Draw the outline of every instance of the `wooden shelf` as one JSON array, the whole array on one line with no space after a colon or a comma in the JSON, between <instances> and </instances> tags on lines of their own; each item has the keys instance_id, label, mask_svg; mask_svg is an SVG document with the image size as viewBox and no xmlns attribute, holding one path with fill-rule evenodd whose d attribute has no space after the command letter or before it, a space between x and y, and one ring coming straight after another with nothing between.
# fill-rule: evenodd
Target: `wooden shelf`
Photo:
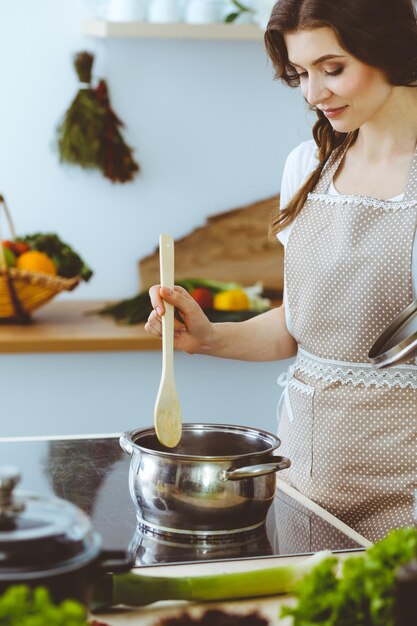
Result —
<instances>
[{"instance_id":1,"label":"wooden shelf","mask_svg":"<svg viewBox=\"0 0 417 626\"><path fill-rule=\"evenodd\" d=\"M103 307L106 303L102 301L61 301L57 300L33 313L33 322L28 325L0 325L0 353L6 354L17 353L53 353L76 352L119 351L134 351L161 350L161 341L157 338L146 334L142 325L123 326L115 323L112 318L95 315L91 313Z\"/></svg>"},{"instance_id":2,"label":"wooden shelf","mask_svg":"<svg viewBox=\"0 0 417 626\"><path fill-rule=\"evenodd\" d=\"M158 24L142 22L112 22L100 20L86 20L83 24L83 34L98 38L132 38L165 39L190 39L213 40L258 41L262 41L264 33L260 27L255 24L240 24L236 25L223 23L207 24L188 24L184 23L170 24Z\"/></svg>"}]
</instances>

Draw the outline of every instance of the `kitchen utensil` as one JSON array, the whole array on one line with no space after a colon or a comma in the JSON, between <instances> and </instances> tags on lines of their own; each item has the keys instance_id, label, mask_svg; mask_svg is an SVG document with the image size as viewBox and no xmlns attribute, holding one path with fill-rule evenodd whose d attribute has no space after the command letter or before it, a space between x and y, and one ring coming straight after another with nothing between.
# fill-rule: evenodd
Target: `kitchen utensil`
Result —
<instances>
[{"instance_id":1,"label":"kitchen utensil","mask_svg":"<svg viewBox=\"0 0 417 626\"><path fill-rule=\"evenodd\" d=\"M415 300L400 313L389 325L376 340L369 352L368 358L376 367L381 368L400 363L403 361L411 359L417 355L417 300Z\"/></svg>"},{"instance_id":2,"label":"kitchen utensil","mask_svg":"<svg viewBox=\"0 0 417 626\"><path fill-rule=\"evenodd\" d=\"M233 533L251 530L263 524L276 491L276 472L290 466L290 460L273 454L281 442L275 435L253 428L220 424L198 424L186 423L183 427L181 442L173 449L168 450L160 444L153 428L140 429L124 433L120 439L120 445L131 457L129 476L130 493L137 510L138 522L158 533L179 533L191 535L207 535Z\"/></svg>"},{"instance_id":3,"label":"kitchen utensil","mask_svg":"<svg viewBox=\"0 0 417 626\"><path fill-rule=\"evenodd\" d=\"M174 349L173 345L174 337L174 307L165 301L165 313L162 318L162 370L161 379L154 410L154 419L155 429L159 442L166 447L173 448L179 443L181 436L181 410L174 377L173 356ZM174 242L171 236L162 233L159 240L160 262L160 284L173 290L174 286Z\"/></svg>"},{"instance_id":4,"label":"kitchen utensil","mask_svg":"<svg viewBox=\"0 0 417 626\"><path fill-rule=\"evenodd\" d=\"M2 466L0 473L0 594L13 584L25 584L31 587L43 585L48 588L54 601L59 602L67 598L75 599L87 605L94 581L102 574L111 571L127 571L132 567L134 560L134 552L127 554L103 552L100 535L93 531L89 518L73 504L55 497L45 497L22 492L15 493L14 489L20 478L18 470L14 467Z\"/></svg>"}]
</instances>

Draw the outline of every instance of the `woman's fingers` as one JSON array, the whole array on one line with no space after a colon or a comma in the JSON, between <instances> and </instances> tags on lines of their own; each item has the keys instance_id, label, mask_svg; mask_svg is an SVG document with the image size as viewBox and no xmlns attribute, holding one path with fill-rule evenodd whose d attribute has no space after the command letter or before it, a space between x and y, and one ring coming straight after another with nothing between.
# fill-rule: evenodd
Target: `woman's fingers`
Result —
<instances>
[{"instance_id":1,"label":"woman's fingers","mask_svg":"<svg viewBox=\"0 0 417 626\"><path fill-rule=\"evenodd\" d=\"M181 311L183 306L189 309L188 305L194 303L194 300L185 289L179 286L175 286L174 290L158 285L153 285L149 290L149 294L152 306L159 316L165 314L164 299L171 304L172 304Z\"/></svg>"},{"instance_id":2,"label":"woman's fingers","mask_svg":"<svg viewBox=\"0 0 417 626\"><path fill-rule=\"evenodd\" d=\"M144 328L147 333L159 336L163 335L162 334L162 322L161 318L154 309L149 315L146 323Z\"/></svg>"},{"instance_id":3,"label":"woman's fingers","mask_svg":"<svg viewBox=\"0 0 417 626\"><path fill-rule=\"evenodd\" d=\"M165 313L165 308L163 305L163 300L160 295L159 292L163 293L167 300L167 302L174 297L174 292L159 285L156 285L149 290L149 294L154 308L149 315L145 327L146 332L160 337L162 334L162 317ZM183 320L179 309L175 309L176 313L174 320L174 327L175 335L180 334L185 328Z\"/></svg>"},{"instance_id":4,"label":"woman's fingers","mask_svg":"<svg viewBox=\"0 0 417 626\"><path fill-rule=\"evenodd\" d=\"M166 287L160 287L160 294L161 298L174 306L178 313L177 317L184 319L187 315L192 313L196 308L196 302L185 289L179 286L175 286L174 291Z\"/></svg>"},{"instance_id":5,"label":"woman's fingers","mask_svg":"<svg viewBox=\"0 0 417 626\"><path fill-rule=\"evenodd\" d=\"M174 324L174 336L176 339L187 332L195 332L199 328L198 324L204 316L202 311L197 303L184 288L176 286L173 290L159 285L155 285L149 289L149 293L153 309L149 316L145 326L145 331L150 334L160 337L162 336L162 319L166 310L164 304L164 300L175 308Z\"/></svg>"},{"instance_id":6,"label":"woman's fingers","mask_svg":"<svg viewBox=\"0 0 417 626\"><path fill-rule=\"evenodd\" d=\"M149 290L149 294L152 306L158 315L162 315L165 313L165 309L164 305L163 300L160 294L160 290L161 286L159 285L153 285Z\"/></svg>"}]
</instances>

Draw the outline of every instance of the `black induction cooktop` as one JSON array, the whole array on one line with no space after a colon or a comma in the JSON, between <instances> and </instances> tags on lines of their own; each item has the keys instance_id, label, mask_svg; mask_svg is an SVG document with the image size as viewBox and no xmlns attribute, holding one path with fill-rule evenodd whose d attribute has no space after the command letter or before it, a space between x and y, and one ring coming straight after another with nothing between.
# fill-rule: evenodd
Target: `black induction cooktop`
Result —
<instances>
[{"instance_id":1,"label":"black induction cooktop","mask_svg":"<svg viewBox=\"0 0 417 626\"><path fill-rule=\"evenodd\" d=\"M303 554L329 549L334 551L358 550L361 546L317 515L278 489L264 526L251 532L233 537L189 538L158 535L138 526L134 505L129 494L128 481L130 458L120 447L116 437L91 437L91 438L31 439L14 441L0 440L0 465L15 465L23 476L18 489L45 495L55 495L74 503L90 516L95 530L101 534L105 550L125 550L129 547L135 549L137 565L152 566L156 564Z\"/></svg>"}]
</instances>

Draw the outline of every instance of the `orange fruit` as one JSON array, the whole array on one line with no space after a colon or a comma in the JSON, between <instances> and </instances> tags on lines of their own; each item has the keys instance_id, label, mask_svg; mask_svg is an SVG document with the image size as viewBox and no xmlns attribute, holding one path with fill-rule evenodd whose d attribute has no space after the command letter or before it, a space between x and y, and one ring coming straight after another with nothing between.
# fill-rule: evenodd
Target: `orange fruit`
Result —
<instances>
[{"instance_id":1,"label":"orange fruit","mask_svg":"<svg viewBox=\"0 0 417 626\"><path fill-rule=\"evenodd\" d=\"M55 265L51 259L44 253L39 251L32 250L23 253L17 258L16 267L19 269L48 274L55 275L58 273Z\"/></svg>"}]
</instances>

